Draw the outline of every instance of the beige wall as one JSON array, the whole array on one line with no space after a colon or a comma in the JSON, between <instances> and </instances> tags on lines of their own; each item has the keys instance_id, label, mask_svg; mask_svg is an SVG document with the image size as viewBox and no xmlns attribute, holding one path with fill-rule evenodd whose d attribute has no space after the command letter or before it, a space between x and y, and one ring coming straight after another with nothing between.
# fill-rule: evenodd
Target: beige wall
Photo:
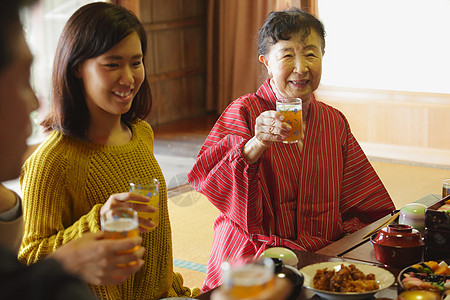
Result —
<instances>
[{"instance_id":1,"label":"beige wall","mask_svg":"<svg viewBox=\"0 0 450 300\"><path fill-rule=\"evenodd\" d=\"M321 86L317 92L318 99L342 111L348 118L352 131L365 150L367 155L391 159L400 159L409 161L450 167L450 94L440 94L409 92L342 88Z\"/></svg>"}]
</instances>

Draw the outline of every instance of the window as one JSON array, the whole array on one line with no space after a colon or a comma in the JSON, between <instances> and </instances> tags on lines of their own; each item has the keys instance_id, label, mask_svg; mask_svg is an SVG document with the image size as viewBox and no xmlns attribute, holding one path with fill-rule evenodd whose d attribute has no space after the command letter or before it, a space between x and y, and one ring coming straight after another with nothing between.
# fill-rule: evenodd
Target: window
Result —
<instances>
[{"instance_id":1,"label":"window","mask_svg":"<svg viewBox=\"0 0 450 300\"><path fill-rule=\"evenodd\" d=\"M56 49L60 34L66 22L73 13L80 7L86 4L95 1L83 0L40 0L33 6L24 10L22 16L27 41L34 56L34 61L32 66L31 81L40 102L40 109L32 114L32 119L34 124L33 133L29 140L29 144L39 143L43 137L38 124L48 111L51 88L51 77L53 65L54 54Z\"/></svg>"},{"instance_id":2,"label":"window","mask_svg":"<svg viewBox=\"0 0 450 300\"><path fill-rule=\"evenodd\" d=\"M326 43L326 52L324 58L322 85L358 88L438 93L450 93L450 86L448 82L448 71L450 67L450 40L447 35L450 27L450 0L435 0L431 1L417 0L318 0L318 12L327 32Z\"/></svg>"}]
</instances>

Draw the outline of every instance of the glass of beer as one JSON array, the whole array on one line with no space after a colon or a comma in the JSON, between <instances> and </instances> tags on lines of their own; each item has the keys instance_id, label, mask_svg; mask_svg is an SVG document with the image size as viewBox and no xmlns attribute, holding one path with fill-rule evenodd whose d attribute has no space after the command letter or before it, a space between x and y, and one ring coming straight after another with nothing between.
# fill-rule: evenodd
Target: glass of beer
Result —
<instances>
[{"instance_id":1,"label":"glass of beer","mask_svg":"<svg viewBox=\"0 0 450 300\"><path fill-rule=\"evenodd\" d=\"M134 209L121 207L117 207L109 210L101 216L101 229L104 234L104 238L109 239L120 239L134 237L138 237L138 214ZM123 254L135 252L139 249L139 246L136 246L131 249L125 251L117 252L117 254Z\"/></svg>"},{"instance_id":2,"label":"glass of beer","mask_svg":"<svg viewBox=\"0 0 450 300\"><path fill-rule=\"evenodd\" d=\"M287 143L295 143L299 141L302 137L303 133L302 126L302 100L299 98L281 98L276 100L276 110L281 113L285 116L285 120L292 128L289 136L282 142Z\"/></svg>"},{"instance_id":3,"label":"glass of beer","mask_svg":"<svg viewBox=\"0 0 450 300\"><path fill-rule=\"evenodd\" d=\"M137 178L130 181L129 192L137 193L146 196L150 198L150 200L147 204L156 208L156 212L138 212L139 217L155 222L155 226L150 228L144 227L150 231L154 230L157 226L159 222L159 195L160 185L159 181L155 178ZM133 203L139 203L138 201Z\"/></svg>"},{"instance_id":4,"label":"glass of beer","mask_svg":"<svg viewBox=\"0 0 450 300\"><path fill-rule=\"evenodd\" d=\"M273 259L267 258L255 260L251 258L239 258L228 260L222 263L223 287L230 295L237 299L243 299L257 296L265 290L273 287L275 267Z\"/></svg>"},{"instance_id":5,"label":"glass of beer","mask_svg":"<svg viewBox=\"0 0 450 300\"><path fill-rule=\"evenodd\" d=\"M450 179L445 179L443 180L442 193L442 198L444 198L448 196L449 194L450 196Z\"/></svg>"}]
</instances>

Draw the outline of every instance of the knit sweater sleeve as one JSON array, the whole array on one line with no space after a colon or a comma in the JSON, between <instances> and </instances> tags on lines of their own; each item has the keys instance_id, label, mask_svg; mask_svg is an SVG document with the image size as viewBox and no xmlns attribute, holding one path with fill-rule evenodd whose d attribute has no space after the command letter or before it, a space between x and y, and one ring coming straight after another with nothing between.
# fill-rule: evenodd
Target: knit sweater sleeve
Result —
<instances>
[{"instance_id":1,"label":"knit sweater sleeve","mask_svg":"<svg viewBox=\"0 0 450 300\"><path fill-rule=\"evenodd\" d=\"M99 221L100 204L93 206L89 212L77 220L72 220L73 192L67 187L73 179L69 177L69 159L77 159L68 155L69 151L62 146L54 133L37 150L24 164L20 178L20 182L23 199L24 225L24 235L18 256L21 263L32 264L42 259L62 245L81 236L84 232L96 232L100 230Z\"/></svg>"}]
</instances>

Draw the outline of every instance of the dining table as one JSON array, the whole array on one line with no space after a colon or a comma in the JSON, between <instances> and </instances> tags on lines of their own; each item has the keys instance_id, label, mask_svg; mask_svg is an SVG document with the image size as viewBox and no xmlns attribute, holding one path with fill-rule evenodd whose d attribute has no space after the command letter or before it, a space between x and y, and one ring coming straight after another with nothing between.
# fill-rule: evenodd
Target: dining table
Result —
<instances>
[{"instance_id":1,"label":"dining table","mask_svg":"<svg viewBox=\"0 0 450 300\"><path fill-rule=\"evenodd\" d=\"M369 233L383 224L391 217L391 213L357 231L342 238L315 252L310 252L291 249L296 255L298 259L297 270L309 265L322 262L342 262L365 263L383 268L391 272L396 279L401 269L383 264L376 260L371 242ZM396 281L393 285L377 293L369 299L397 299L398 291L398 286ZM428 207L441 200L441 196L437 194L429 194L411 202L418 203L422 203ZM303 287L301 292L296 300L307 300L322 299L310 289ZM214 289L197 296L196 299L209 300Z\"/></svg>"}]
</instances>

